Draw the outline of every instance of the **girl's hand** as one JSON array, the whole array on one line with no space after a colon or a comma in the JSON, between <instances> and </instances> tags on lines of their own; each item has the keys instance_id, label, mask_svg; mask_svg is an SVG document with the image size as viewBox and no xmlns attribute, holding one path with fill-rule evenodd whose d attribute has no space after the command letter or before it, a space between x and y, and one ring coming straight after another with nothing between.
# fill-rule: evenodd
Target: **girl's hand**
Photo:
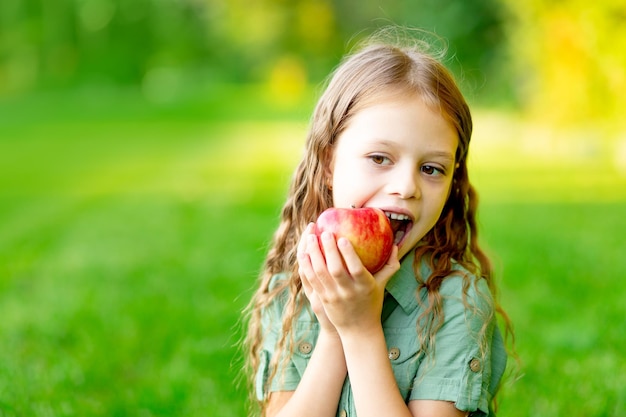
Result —
<instances>
[{"instance_id":1,"label":"girl's hand","mask_svg":"<svg viewBox=\"0 0 626 417\"><path fill-rule=\"evenodd\" d=\"M311 260L308 251L309 236L315 236L313 230L314 223L308 225L303 234L298 245L297 256L299 266L298 271L302 284L304 292L310 303L311 307L315 314L322 330L327 330L336 333L336 329L328 319L321 301L311 284L309 278L311 276L310 272L312 269ZM319 248L317 241L317 238L313 244Z\"/></svg>"},{"instance_id":2,"label":"girl's hand","mask_svg":"<svg viewBox=\"0 0 626 417\"><path fill-rule=\"evenodd\" d=\"M326 316L339 333L354 331L365 331L372 326L379 326L385 287L390 278L401 267L397 258L399 249L395 246L386 264L380 271L373 275L366 269L349 241L344 238L335 239L333 235L325 232L321 237L323 253L314 234L307 233L301 238L306 241L306 252L309 261L306 265L301 262L301 275L305 276L310 289L316 294Z\"/></svg>"}]
</instances>

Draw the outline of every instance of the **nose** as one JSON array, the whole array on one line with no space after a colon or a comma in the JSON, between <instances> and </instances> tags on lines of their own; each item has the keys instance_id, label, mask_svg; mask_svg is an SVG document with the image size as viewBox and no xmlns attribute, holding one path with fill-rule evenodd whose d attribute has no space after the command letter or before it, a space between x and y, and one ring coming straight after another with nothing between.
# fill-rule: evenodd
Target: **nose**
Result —
<instances>
[{"instance_id":1,"label":"nose","mask_svg":"<svg viewBox=\"0 0 626 417\"><path fill-rule=\"evenodd\" d=\"M396 171L390 180L389 188L391 193L403 199L417 198L418 200L421 196L421 191L419 181L419 175L418 170L413 167L408 167L403 169L397 169Z\"/></svg>"}]
</instances>

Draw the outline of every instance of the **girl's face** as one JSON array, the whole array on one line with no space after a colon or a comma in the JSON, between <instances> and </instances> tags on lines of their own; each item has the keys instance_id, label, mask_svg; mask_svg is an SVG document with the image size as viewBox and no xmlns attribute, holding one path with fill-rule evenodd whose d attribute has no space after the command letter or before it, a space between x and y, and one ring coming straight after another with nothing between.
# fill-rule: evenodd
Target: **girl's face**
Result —
<instances>
[{"instance_id":1,"label":"girl's face","mask_svg":"<svg viewBox=\"0 0 626 417\"><path fill-rule=\"evenodd\" d=\"M455 156L458 145L458 135L453 126L439 113L432 110L417 96L395 97L381 100L358 111L351 119L339 137L332 156L331 175L334 207L374 207L382 209L392 221L401 258L409 252L435 224L439 218L450 192L455 165Z\"/></svg>"}]
</instances>

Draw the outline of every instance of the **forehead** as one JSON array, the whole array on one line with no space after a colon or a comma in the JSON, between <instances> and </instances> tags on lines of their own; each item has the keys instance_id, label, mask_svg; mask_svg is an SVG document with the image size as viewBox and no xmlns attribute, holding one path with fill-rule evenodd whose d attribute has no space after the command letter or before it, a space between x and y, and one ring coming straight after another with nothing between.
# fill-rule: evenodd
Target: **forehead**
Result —
<instances>
[{"instance_id":1,"label":"forehead","mask_svg":"<svg viewBox=\"0 0 626 417\"><path fill-rule=\"evenodd\" d=\"M418 91L417 87L403 84L395 84L393 85L387 85L375 89L362 92L354 101L351 113L355 113L363 109L385 102L401 101L420 100L433 105L432 100L427 99L424 94Z\"/></svg>"},{"instance_id":2,"label":"forehead","mask_svg":"<svg viewBox=\"0 0 626 417\"><path fill-rule=\"evenodd\" d=\"M395 95L386 97L354 112L346 123L344 128L338 138L337 148L352 147L370 144L383 145L395 145L401 148L408 148L421 152L428 149L443 153L455 153L458 145L458 135L455 128L444 115L438 107L434 108L422 100L420 96L412 95Z\"/></svg>"},{"instance_id":3,"label":"forehead","mask_svg":"<svg viewBox=\"0 0 626 417\"><path fill-rule=\"evenodd\" d=\"M348 122L355 114L362 110L384 102L406 102L414 100L419 100L434 112L439 114L445 119L451 122L456 118L454 114L449 114L446 107L442 105L442 101L435 93L423 91L418 87L413 85L403 83L399 84L388 85L374 90L368 90L363 92L355 98L349 112L344 119L344 122Z\"/></svg>"}]
</instances>

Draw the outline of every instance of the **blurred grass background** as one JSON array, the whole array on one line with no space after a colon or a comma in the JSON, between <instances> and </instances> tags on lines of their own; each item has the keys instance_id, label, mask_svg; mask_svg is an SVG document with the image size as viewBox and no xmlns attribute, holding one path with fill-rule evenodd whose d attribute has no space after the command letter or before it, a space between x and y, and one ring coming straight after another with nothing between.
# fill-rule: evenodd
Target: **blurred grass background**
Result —
<instances>
[{"instance_id":1,"label":"blurred grass background","mask_svg":"<svg viewBox=\"0 0 626 417\"><path fill-rule=\"evenodd\" d=\"M626 7L619 1L514 2L510 0L356 2L351 1L131 0L61 0L51 3L28 0L6 0L0 4L0 400L0 416L245 416L245 391L236 385L240 312L248 300L277 220L291 173L300 155L308 120L322 80L349 47L372 30L389 22L420 26L448 40L450 64L473 106L476 126L470 158L472 179L480 191L482 238L497 267L502 301L515 324L522 376L502 387L500 416L626 416L626 363L622 349L626 341L626 220L626 102Z\"/></svg>"}]
</instances>

